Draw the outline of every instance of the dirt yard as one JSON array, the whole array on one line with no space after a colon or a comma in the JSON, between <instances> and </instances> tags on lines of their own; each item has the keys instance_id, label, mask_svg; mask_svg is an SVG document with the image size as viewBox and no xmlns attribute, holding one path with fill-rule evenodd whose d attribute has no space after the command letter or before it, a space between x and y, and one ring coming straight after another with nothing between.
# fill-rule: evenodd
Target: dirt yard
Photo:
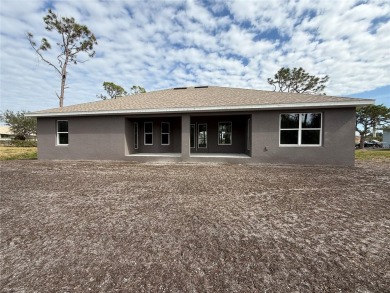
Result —
<instances>
[{"instance_id":1,"label":"dirt yard","mask_svg":"<svg viewBox=\"0 0 390 293\"><path fill-rule=\"evenodd\" d=\"M0 260L1 277L0 282L1 292L389 292L390 284L390 162L375 163L363 162L352 168L254 165L250 166L218 164L135 164L123 162L29 161L5 161L0 163L1 175L0 225L1 229Z\"/></svg>"}]
</instances>

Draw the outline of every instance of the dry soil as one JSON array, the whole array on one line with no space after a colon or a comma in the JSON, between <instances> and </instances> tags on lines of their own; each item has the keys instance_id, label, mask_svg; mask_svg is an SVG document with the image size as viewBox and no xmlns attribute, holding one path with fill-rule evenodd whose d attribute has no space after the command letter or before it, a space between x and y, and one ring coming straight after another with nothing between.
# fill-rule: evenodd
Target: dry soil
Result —
<instances>
[{"instance_id":1,"label":"dry soil","mask_svg":"<svg viewBox=\"0 0 390 293\"><path fill-rule=\"evenodd\" d=\"M6 161L0 163L1 177L0 221L1 226L0 263L1 268L0 287L2 292L390 292L390 163L357 163L356 167L335 167L205 164L139 164L123 162L57 161Z\"/></svg>"}]
</instances>

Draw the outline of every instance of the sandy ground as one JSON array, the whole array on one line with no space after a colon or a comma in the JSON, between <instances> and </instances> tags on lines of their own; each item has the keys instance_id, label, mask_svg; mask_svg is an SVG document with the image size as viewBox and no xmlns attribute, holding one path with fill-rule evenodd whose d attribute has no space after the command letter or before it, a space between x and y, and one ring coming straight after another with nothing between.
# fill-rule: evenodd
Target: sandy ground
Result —
<instances>
[{"instance_id":1,"label":"sandy ground","mask_svg":"<svg viewBox=\"0 0 390 293\"><path fill-rule=\"evenodd\" d=\"M34 161L6 161L0 163L1 177L0 223L1 227L0 260L0 292L389 292L390 284L390 162L357 163L356 167L340 168L327 167L206 164L135 164L122 162Z\"/></svg>"}]
</instances>

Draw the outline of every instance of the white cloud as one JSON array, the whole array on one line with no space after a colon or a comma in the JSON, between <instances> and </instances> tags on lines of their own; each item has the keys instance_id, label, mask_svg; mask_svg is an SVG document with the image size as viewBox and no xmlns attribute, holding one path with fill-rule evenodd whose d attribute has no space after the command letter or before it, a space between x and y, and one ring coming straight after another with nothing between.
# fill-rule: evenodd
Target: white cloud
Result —
<instances>
[{"instance_id":1,"label":"white cloud","mask_svg":"<svg viewBox=\"0 0 390 293\"><path fill-rule=\"evenodd\" d=\"M68 83L70 87L66 90L65 105L96 100L96 94L103 93L102 81L112 81L128 89L134 84L141 85L149 91L169 87L202 84L264 89L273 89L267 83L267 78L272 77L281 66L302 67L311 74L331 76L326 93L340 95L370 90L390 84L390 3L386 1L366 1L362 3L354 0L336 1L307 0L293 1L217 0L210 4L196 0L180 1L94 1L71 1L56 1L50 4L61 16L73 16L79 22L87 25L97 37L96 57L83 64L69 67ZM28 1L2 0L0 8L1 26L1 52L0 56L1 72L1 110L8 109L18 110L22 109L33 110L56 107L59 103L54 93L59 91L60 82L54 70L38 59L25 38L26 31L32 32L38 42L43 36L49 36L54 48L56 34L45 32L42 19L49 3L36 0ZM55 48L48 54L55 61Z\"/></svg>"}]
</instances>

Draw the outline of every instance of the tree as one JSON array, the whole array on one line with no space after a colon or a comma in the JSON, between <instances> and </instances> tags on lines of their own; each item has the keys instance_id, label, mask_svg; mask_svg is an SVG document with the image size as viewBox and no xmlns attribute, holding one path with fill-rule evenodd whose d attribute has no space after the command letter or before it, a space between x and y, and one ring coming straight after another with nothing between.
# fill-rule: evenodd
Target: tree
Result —
<instances>
[{"instance_id":1,"label":"tree","mask_svg":"<svg viewBox=\"0 0 390 293\"><path fill-rule=\"evenodd\" d=\"M97 97L102 99L105 100L109 98L114 99L118 97L125 96L129 94L124 90L124 88L112 82L103 82L103 85L104 89L107 93L108 97L105 95L99 94L101 95L97 95Z\"/></svg>"},{"instance_id":2,"label":"tree","mask_svg":"<svg viewBox=\"0 0 390 293\"><path fill-rule=\"evenodd\" d=\"M34 117L28 117L24 115L28 112L24 111L14 113L13 111L7 110L0 115L0 120L6 123L6 125L10 126L10 130L15 134L15 138L21 140L25 140L29 136L37 133L37 119Z\"/></svg>"},{"instance_id":3,"label":"tree","mask_svg":"<svg viewBox=\"0 0 390 293\"><path fill-rule=\"evenodd\" d=\"M146 93L146 91L143 87L135 85L133 85L130 90L130 94L132 95L142 93Z\"/></svg>"},{"instance_id":4,"label":"tree","mask_svg":"<svg viewBox=\"0 0 390 293\"><path fill-rule=\"evenodd\" d=\"M291 69L286 67L283 67L275 74L274 79L268 78L268 83L274 86L274 91L278 90L280 92L306 93L309 94L325 94L321 92L323 92L326 86L325 84L330 78L326 75L325 77L321 78L311 75L304 70L301 66L299 69L295 68Z\"/></svg>"},{"instance_id":5,"label":"tree","mask_svg":"<svg viewBox=\"0 0 390 293\"><path fill-rule=\"evenodd\" d=\"M61 91L60 95L56 94L59 100L59 106L63 108L64 93L65 93L67 74L67 68L69 64L84 63L86 61L79 61L78 58L79 53L85 52L91 58L96 54L92 47L97 44L96 38L93 33L89 30L87 26L76 23L74 18L62 17L61 18L50 9L49 9L47 14L43 19L46 25L45 29L50 32L55 30L60 36L56 44L59 48L59 53L57 56L58 65L54 65L55 61L50 61L45 57L43 56L43 52L51 49L51 45L47 38L42 38L40 46L38 46L33 39L33 34L28 32L27 35L27 39L32 47L41 59L56 70L61 79Z\"/></svg>"},{"instance_id":6,"label":"tree","mask_svg":"<svg viewBox=\"0 0 390 293\"><path fill-rule=\"evenodd\" d=\"M107 93L107 95L97 95L97 99L98 98L105 100L109 98L114 99L118 97L120 97L128 95L133 95L141 93L145 93L146 91L143 87L135 85L131 86L130 92L126 92L123 87L119 86L112 82L103 82L103 85L104 89Z\"/></svg>"},{"instance_id":7,"label":"tree","mask_svg":"<svg viewBox=\"0 0 390 293\"><path fill-rule=\"evenodd\" d=\"M377 105L369 106L367 107L371 107L370 113L371 119L371 124L373 137L377 137L377 129L383 125L385 126L385 125L390 123L390 108L388 108L382 104L381 105Z\"/></svg>"},{"instance_id":8,"label":"tree","mask_svg":"<svg viewBox=\"0 0 390 293\"><path fill-rule=\"evenodd\" d=\"M386 127L386 126L390 124L390 108L388 108L382 104L380 105L371 105L364 107L359 108L356 113L356 130L360 135L360 149L364 148L364 142L366 138L371 132L371 127L373 131L372 133L375 138L376 134L377 127L382 125Z\"/></svg>"}]
</instances>

